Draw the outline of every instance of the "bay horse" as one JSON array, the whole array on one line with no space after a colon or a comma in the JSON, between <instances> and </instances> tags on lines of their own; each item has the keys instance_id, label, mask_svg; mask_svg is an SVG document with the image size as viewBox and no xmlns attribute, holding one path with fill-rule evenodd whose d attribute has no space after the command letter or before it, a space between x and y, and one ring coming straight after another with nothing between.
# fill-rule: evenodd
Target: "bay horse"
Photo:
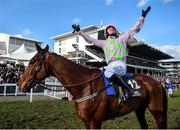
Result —
<instances>
[{"instance_id":1,"label":"bay horse","mask_svg":"<svg viewBox=\"0 0 180 130\"><path fill-rule=\"evenodd\" d=\"M26 92L37 84L42 80L51 75L56 77L68 91L72 94L75 99L92 96L92 99L91 97L85 100L78 102L75 101L75 106L78 117L82 120L84 124L87 129L96 129L101 128L102 122L106 120L121 116L129 113L135 111L136 116L141 128L146 129L149 127L145 119L145 111L147 107L155 120L158 128L167 128L167 95L165 90L160 82L147 75L141 74L135 74L134 79L142 89L143 95L145 96L139 97L134 97L130 98L126 101L119 105L118 104L118 96L108 96L106 91L102 91L105 87L105 86L101 70L97 68L90 68L90 67L77 64L61 56L51 52L49 52L49 48L48 44L43 50L37 43L36 45L37 52L35 55L30 61L28 66L26 70L17 83L17 84L22 92Z\"/></svg>"}]
</instances>

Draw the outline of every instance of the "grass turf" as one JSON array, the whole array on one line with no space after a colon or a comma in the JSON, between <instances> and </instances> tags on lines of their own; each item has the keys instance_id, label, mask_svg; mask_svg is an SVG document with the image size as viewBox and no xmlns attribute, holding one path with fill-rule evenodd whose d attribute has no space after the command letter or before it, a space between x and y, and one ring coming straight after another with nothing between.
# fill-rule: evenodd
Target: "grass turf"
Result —
<instances>
[{"instance_id":1,"label":"grass turf","mask_svg":"<svg viewBox=\"0 0 180 130\"><path fill-rule=\"evenodd\" d=\"M28 129L44 129L42 128L51 129L55 129L62 128L60 129L70 128L68 129L75 128L85 128L83 124L80 119L76 116L75 111L74 103L60 100L48 100L46 101L34 101L31 103L27 102L29 101L11 102L1 102L0 105L0 128L3 129L23 129L21 128ZM180 128L180 90L179 90L170 98L168 98L168 127L171 128ZM139 124L137 120L134 112L131 113L127 115L103 122L102 128L106 129L131 128L140 128ZM155 124L151 115L147 109L146 112L146 119L150 128L156 128Z\"/></svg>"}]
</instances>

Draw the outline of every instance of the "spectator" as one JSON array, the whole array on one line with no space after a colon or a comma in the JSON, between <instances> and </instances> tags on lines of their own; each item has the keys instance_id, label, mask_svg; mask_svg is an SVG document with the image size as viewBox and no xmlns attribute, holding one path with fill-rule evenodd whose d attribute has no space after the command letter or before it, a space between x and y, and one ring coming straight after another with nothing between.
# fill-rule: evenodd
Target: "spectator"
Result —
<instances>
[{"instance_id":1,"label":"spectator","mask_svg":"<svg viewBox=\"0 0 180 130\"><path fill-rule=\"evenodd\" d=\"M16 65L12 63L10 64L0 64L0 84L7 83L16 83L24 71L24 68L26 68L22 65Z\"/></svg>"},{"instance_id":2,"label":"spectator","mask_svg":"<svg viewBox=\"0 0 180 130\"><path fill-rule=\"evenodd\" d=\"M170 81L167 85L168 93L168 97L172 96L173 92L174 85L173 87L173 85Z\"/></svg>"}]
</instances>

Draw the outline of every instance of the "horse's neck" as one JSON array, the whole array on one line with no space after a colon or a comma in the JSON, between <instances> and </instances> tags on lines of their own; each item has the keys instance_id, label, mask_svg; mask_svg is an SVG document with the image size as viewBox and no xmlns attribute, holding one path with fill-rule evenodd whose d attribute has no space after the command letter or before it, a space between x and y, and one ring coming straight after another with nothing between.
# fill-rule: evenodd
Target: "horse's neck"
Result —
<instances>
[{"instance_id":1,"label":"horse's neck","mask_svg":"<svg viewBox=\"0 0 180 130\"><path fill-rule=\"evenodd\" d=\"M88 80L89 73L89 69L87 68L76 64L71 61L68 60L58 55L51 53L49 53L48 56L48 66L51 71L53 76L54 76L64 85L71 85L83 82L84 81Z\"/></svg>"}]
</instances>

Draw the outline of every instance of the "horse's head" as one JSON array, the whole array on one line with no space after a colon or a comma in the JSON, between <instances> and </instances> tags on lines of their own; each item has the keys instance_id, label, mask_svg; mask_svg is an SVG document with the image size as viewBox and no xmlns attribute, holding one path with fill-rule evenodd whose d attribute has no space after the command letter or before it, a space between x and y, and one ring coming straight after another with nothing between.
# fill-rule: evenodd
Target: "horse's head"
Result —
<instances>
[{"instance_id":1,"label":"horse's head","mask_svg":"<svg viewBox=\"0 0 180 130\"><path fill-rule=\"evenodd\" d=\"M47 57L46 59L48 52L49 48L48 44L43 50L38 44L35 44L36 46L37 53L36 54L30 61L28 67L27 66L26 70L17 83L17 84L19 87L19 89L23 92L27 92L31 90L29 89L33 87L42 80L49 76L47 62Z\"/></svg>"}]
</instances>

